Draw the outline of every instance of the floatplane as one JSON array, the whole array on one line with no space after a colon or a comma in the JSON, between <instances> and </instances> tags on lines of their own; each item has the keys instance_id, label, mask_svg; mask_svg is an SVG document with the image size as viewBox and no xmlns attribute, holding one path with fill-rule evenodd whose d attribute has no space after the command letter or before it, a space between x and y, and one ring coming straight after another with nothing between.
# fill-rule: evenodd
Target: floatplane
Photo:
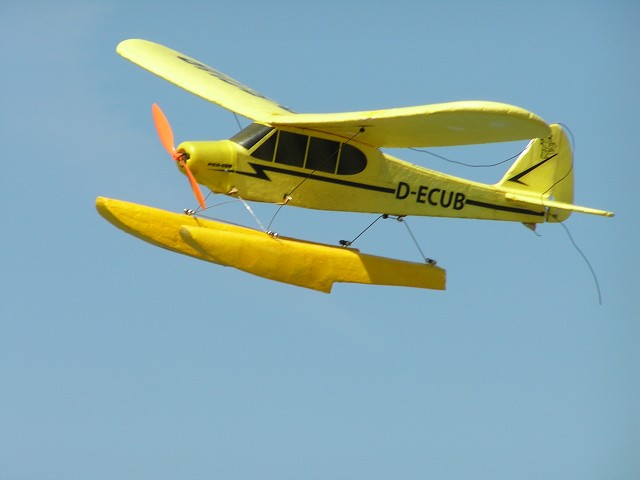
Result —
<instances>
[{"instance_id":1,"label":"floatplane","mask_svg":"<svg viewBox=\"0 0 640 480\"><path fill-rule=\"evenodd\" d=\"M169 48L145 40L133 39L120 42L116 51L126 59L188 91L248 119L253 122L227 141L186 141L175 146L171 126L159 106L152 105L152 114L161 143L191 184L200 209L177 213L99 196L96 202L98 212L115 226L150 243L192 257L249 272L259 276L328 293L336 282L404 286L445 290L446 274L433 260L413 262L364 254L343 240L340 245L320 244L200 217L207 208L200 184L215 193L252 201L322 210L373 213L402 220L408 216L428 216L520 222L531 228L542 222L563 222L574 212L612 217L612 212L574 205L573 150L563 126L547 123L535 114L514 105L485 101L463 101L379 110L338 113L298 114L209 66ZM384 148L440 147L513 141L531 140L497 184L490 185L459 178L400 160L380 150Z\"/></svg>"}]
</instances>

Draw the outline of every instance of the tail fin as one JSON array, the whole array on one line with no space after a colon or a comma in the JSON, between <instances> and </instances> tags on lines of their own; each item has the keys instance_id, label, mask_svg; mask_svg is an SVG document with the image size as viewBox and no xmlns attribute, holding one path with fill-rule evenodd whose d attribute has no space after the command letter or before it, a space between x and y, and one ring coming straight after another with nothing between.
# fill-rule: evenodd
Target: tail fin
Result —
<instances>
[{"instance_id":1,"label":"tail fin","mask_svg":"<svg viewBox=\"0 0 640 480\"><path fill-rule=\"evenodd\" d=\"M536 197L540 200L550 200L572 205L574 193L573 156L570 143L564 131L560 125L554 124L551 127L551 136L532 140L497 185L509 193L526 197ZM562 222L570 216L571 210L566 209L550 208L547 214L547 221L556 222Z\"/></svg>"}]
</instances>

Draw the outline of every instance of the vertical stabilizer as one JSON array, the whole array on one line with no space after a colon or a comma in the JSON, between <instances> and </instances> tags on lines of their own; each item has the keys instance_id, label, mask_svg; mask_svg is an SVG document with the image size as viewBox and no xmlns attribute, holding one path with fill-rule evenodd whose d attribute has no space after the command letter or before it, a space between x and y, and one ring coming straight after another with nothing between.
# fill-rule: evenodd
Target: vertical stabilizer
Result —
<instances>
[{"instance_id":1,"label":"vertical stabilizer","mask_svg":"<svg viewBox=\"0 0 640 480\"><path fill-rule=\"evenodd\" d=\"M532 140L498 184L499 187L511 193L518 195L534 196L542 200L553 200L569 204L573 203L574 188L573 167L573 156L570 143L564 131L559 124L550 125L552 134L548 137ZM552 222L561 222L567 219L572 211L564 209L549 208L546 220Z\"/></svg>"}]
</instances>

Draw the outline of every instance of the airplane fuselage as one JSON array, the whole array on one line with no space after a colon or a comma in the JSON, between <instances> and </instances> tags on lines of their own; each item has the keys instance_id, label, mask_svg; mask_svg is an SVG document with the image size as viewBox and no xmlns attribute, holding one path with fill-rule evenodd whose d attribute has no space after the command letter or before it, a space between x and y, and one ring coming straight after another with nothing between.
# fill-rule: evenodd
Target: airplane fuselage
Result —
<instances>
[{"instance_id":1,"label":"airplane fuselage","mask_svg":"<svg viewBox=\"0 0 640 480\"><path fill-rule=\"evenodd\" d=\"M274 203L285 202L289 205L313 209L424 216L491 219L535 223L544 222L545 211L543 207L532 205L521 205L510 200L496 187L448 175L406 162L385 153L377 148L335 137L310 135L308 131L282 130L256 124L252 124L230 140L210 142L183 142L177 149L187 154L189 167L199 182L217 193L239 196L246 200Z\"/></svg>"}]
</instances>

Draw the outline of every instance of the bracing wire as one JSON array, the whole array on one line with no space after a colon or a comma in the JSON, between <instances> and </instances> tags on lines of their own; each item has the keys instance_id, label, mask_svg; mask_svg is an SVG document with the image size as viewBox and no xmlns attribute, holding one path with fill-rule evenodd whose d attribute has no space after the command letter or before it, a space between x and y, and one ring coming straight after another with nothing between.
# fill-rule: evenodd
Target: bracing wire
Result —
<instances>
[{"instance_id":1,"label":"bracing wire","mask_svg":"<svg viewBox=\"0 0 640 480\"><path fill-rule=\"evenodd\" d=\"M192 216L198 215L202 217L204 217L205 216L201 214L210 208L212 207L206 206L206 202L208 198L212 195L213 191L212 193L211 189L204 199L206 208L202 209L198 204L195 209L186 208L182 211L187 215Z\"/></svg>"},{"instance_id":2,"label":"bracing wire","mask_svg":"<svg viewBox=\"0 0 640 480\"><path fill-rule=\"evenodd\" d=\"M272 217L268 225L267 230L267 231L271 231L272 224L273 224L277 216L280 211L285 205L285 203L281 203L278 208Z\"/></svg>"},{"instance_id":3,"label":"bracing wire","mask_svg":"<svg viewBox=\"0 0 640 480\"><path fill-rule=\"evenodd\" d=\"M185 209L184 213L191 216L196 215L202 218L209 219L213 220L215 218L210 216L204 215L205 211L226 205L238 202L238 201L242 203L245 208L253 218L259 227L263 232L267 231L264 227L260 220L251 207L242 197L236 195L233 199L217 203L213 205L209 205L205 210L198 209L194 210L189 209ZM205 201L214 193L210 191L205 197Z\"/></svg>"},{"instance_id":4,"label":"bracing wire","mask_svg":"<svg viewBox=\"0 0 640 480\"><path fill-rule=\"evenodd\" d=\"M415 236L406 221L406 217L399 216L394 218L399 222L403 223L407 231L421 256L422 260L430 264L435 265L436 262L432 259L426 257ZM377 222L382 218L383 219L392 218L387 214L380 215L364 229L351 241L341 240L340 244L344 247L352 246L351 245L366 232Z\"/></svg>"},{"instance_id":5,"label":"bracing wire","mask_svg":"<svg viewBox=\"0 0 640 480\"><path fill-rule=\"evenodd\" d=\"M424 153L445 161L451 163L471 168L488 168L497 166L506 163L515 159L519 156L522 152L521 152L506 159L495 163L489 164L471 164L459 161L454 160L427 150L416 148L410 148L410 150L415 151L420 153Z\"/></svg>"},{"instance_id":6,"label":"bracing wire","mask_svg":"<svg viewBox=\"0 0 640 480\"><path fill-rule=\"evenodd\" d=\"M257 223L259 227L263 232L267 231L262 224L257 216L254 212L250 205L242 198L238 196L237 198L242 202L244 206Z\"/></svg>"},{"instance_id":7,"label":"bracing wire","mask_svg":"<svg viewBox=\"0 0 640 480\"><path fill-rule=\"evenodd\" d=\"M429 263L430 259L427 258L421 248L417 240L409 226L405 218L398 218L398 220L402 222L405 226L408 232L419 252L423 260Z\"/></svg>"},{"instance_id":8,"label":"bracing wire","mask_svg":"<svg viewBox=\"0 0 640 480\"><path fill-rule=\"evenodd\" d=\"M243 129L243 128L239 119L238 115L234 112L233 111L233 115L237 125L240 131L241 130Z\"/></svg>"},{"instance_id":9,"label":"bracing wire","mask_svg":"<svg viewBox=\"0 0 640 480\"><path fill-rule=\"evenodd\" d=\"M343 246L350 246L368 230L380 219L385 217L385 215L380 215L372 222L362 231L355 237L350 241L341 240L340 243Z\"/></svg>"}]
</instances>

